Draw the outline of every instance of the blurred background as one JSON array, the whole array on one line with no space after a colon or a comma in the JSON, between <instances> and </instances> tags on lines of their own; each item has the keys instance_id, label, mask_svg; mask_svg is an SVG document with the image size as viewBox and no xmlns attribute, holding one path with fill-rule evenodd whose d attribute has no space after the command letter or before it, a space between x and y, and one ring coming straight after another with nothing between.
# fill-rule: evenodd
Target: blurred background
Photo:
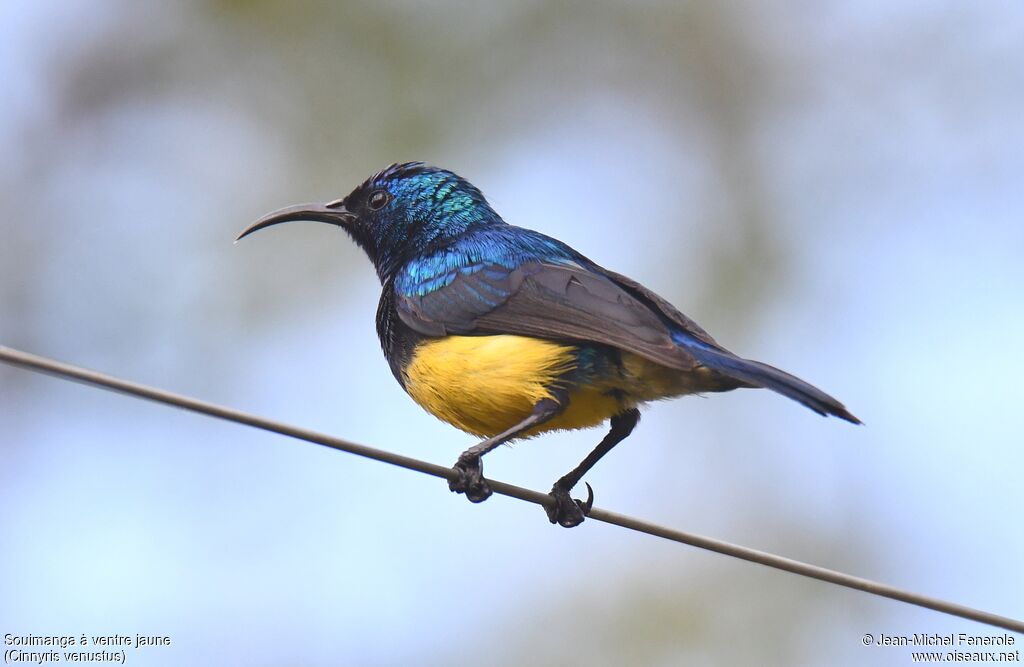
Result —
<instances>
[{"instance_id":1,"label":"blurred background","mask_svg":"<svg viewBox=\"0 0 1024 667\"><path fill-rule=\"evenodd\" d=\"M650 406L638 431L588 475L600 506L1019 618L1024 617L1024 550L1020 376L1024 373L1024 6L1019 3L862 2L413 3L8 0L0 5L0 198L0 343L446 465L474 440L429 416L404 395L381 356L372 321L380 289L369 263L338 229L311 223L275 228L234 246L234 236L261 214L286 204L337 198L389 162L422 159L454 170L477 184L507 221L551 234L667 297L733 350L796 373L842 399L867 426L823 419L770 392L741 391ZM0 634L169 634L174 645L127 654L133 665L908 664L911 649L861 646L863 633L1000 633L990 628L591 522L571 531L551 527L539 508L499 497L477 507L449 493L444 482L296 441L0 366ZM486 468L494 478L541 489L578 462L603 434L594 430L553 435L493 452Z\"/></svg>"}]
</instances>

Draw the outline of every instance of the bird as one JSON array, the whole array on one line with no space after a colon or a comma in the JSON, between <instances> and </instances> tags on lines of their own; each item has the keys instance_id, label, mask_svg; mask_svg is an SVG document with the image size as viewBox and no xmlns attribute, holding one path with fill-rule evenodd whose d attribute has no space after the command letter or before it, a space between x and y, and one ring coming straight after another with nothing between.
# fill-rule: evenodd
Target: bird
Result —
<instances>
[{"instance_id":1,"label":"bird","mask_svg":"<svg viewBox=\"0 0 1024 667\"><path fill-rule=\"evenodd\" d=\"M303 220L332 224L344 230L370 259L383 286L375 321L382 350L396 380L414 401L438 418L483 440L460 454L449 475L449 489L479 504L493 493L483 473L482 457L500 445L546 432L610 425L606 435L578 466L554 482L545 510L551 523L571 528L582 523L593 507L593 491L588 482L588 499L572 499L570 492L599 459L632 433L640 418L640 406L655 400L742 388L766 388L798 402L818 414L861 423L841 402L805 381L769 365L735 355L665 299L634 280L599 265L560 240L504 221L475 185L451 171L419 162L393 163L368 178L345 197L328 202L288 206L265 215L241 232L236 241L275 224Z\"/></svg>"}]
</instances>

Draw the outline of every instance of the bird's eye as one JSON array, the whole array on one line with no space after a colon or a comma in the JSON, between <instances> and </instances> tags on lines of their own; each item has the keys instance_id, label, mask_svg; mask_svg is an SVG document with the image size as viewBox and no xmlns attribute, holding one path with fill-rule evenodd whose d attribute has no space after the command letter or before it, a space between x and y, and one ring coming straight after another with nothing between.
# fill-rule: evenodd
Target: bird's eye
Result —
<instances>
[{"instance_id":1,"label":"bird's eye","mask_svg":"<svg viewBox=\"0 0 1024 667\"><path fill-rule=\"evenodd\" d=\"M389 195L386 191L378 190L371 194L368 200L368 205L371 210L377 211L384 207L390 199Z\"/></svg>"}]
</instances>

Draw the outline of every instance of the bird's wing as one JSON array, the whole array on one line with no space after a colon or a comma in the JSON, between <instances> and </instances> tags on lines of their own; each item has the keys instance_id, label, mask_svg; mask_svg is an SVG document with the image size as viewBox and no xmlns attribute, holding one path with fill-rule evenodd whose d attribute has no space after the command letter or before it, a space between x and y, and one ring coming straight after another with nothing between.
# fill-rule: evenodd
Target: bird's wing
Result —
<instances>
[{"instance_id":1,"label":"bird's wing","mask_svg":"<svg viewBox=\"0 0 1024 667\"><path fill-rule=\"evenodd\" d=\"M694 321L688 317L666 300L634 280L625 276L601 267L603 274L628 292L634 297L656 309L672 322L676 329L683 331L699 341L718 349L724 349L705 331Z\"/></svg>"},{"instance_id":2,"label":"bird's wing","mask_svg":"<svg viewBox=\"0 0 1024 667\"><path fill-rule=\"evenodd\" d=\"M687 333L718 347L708 335L665 301L634 282L613 274L605 275L575 262L530 261L512 269L497 264L481 263L463 267L413 282L403 281L396 289L395 306L402 321L415 330L427 336L516 334L549 339L595 341L635 353L663 365L684 370L694 369L700 362L673 339L673 331Z\"/></svg>"}]
</instances>

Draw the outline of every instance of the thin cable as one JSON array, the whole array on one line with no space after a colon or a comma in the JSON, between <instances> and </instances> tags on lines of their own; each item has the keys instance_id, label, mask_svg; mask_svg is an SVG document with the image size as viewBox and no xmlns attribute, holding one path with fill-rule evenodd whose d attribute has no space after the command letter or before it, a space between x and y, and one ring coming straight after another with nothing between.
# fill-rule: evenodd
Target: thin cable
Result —
<instances>
[{"instance_id":1,"label":"thin cable","mask_svg":"<svg viewBox=\"0 0 1024 667\"><path fill-rule=\"evenodd\" d=\"M0 361L15 366L169 405L213 417L244 424L445 479L452 474L451 468L355 443L349 441L170 392L135 383L10 348L0 345ZM588 518L815 579L1024 634L1024 622L832 570L757 550L658 525L594 507ZM551 502L550 496L536 491L489 479L493 492L544 506Z\"/></svg>"}]
</instances>

